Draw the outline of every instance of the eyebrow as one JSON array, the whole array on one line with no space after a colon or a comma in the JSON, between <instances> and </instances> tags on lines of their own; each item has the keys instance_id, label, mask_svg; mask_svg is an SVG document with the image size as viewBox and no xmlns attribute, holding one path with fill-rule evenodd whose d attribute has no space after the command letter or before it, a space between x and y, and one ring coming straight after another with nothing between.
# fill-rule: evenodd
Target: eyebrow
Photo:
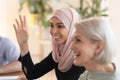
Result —
<instances>
[{"instance_id":1,"label":"eyebrow","mask_svg":"<svg viewBox=\"0 0 120 80\"><path fill-rule=\"evenodd\" d=\"M65 25L63 23L55 23L58 24L62 24Z\"/></svg>"},{"instance_id":2,"label":"eyebrow","mask_svg":"<svg viewBox=\"0 0 120 80\"><path fill-rule=\"evenodd\" d=\"M62 24L63 25L65 24L61 23L56 23L56 25ZM53 24L51 21L50 24Z\"/></svg>"},{"instance_id":3,"label":"eyebrow","mask_svg":"<svg viewBox=\"0 0 120 80\"><path fill-rule=\"evenodd\" d=\"M73 37L76 38L80 38L80 39L82 38L78 35L77 35Z\"/></svg>"}]
</instances>

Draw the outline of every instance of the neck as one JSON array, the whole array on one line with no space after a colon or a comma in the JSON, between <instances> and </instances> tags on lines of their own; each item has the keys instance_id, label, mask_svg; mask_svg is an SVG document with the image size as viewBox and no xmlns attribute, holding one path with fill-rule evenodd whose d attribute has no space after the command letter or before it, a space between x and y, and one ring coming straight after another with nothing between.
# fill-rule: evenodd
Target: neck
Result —
<instances>
[{"instance_id":1,"label":"neck","mask_svg":"<svg viewBox=\"0 0 120 80\"><path fill-rule=\"evenodd\" d=\"M110 73L114 73L115 71L115 66L111 63L107 64L103 64L93 63L92 64L85 66L88 71L93 72L101 72Z\"/></svg>"},{"instance_id":2,"label":"neck","mask_svg":"<svg viewBox=\"0 0 120 80\"><path fill-rule=\"evenodd\" d=\"M62 56L62 52L64 47L64 44L62 44L58 46L59 57L60 56Z\"/></svg>"}]
</instances>

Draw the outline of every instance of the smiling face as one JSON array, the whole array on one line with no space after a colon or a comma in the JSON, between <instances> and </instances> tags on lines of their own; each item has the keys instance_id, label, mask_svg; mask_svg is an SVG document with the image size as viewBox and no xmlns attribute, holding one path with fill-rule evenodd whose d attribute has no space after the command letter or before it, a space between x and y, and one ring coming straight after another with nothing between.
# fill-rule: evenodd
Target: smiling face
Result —
<instances>
[{"instance_id":1,"label":"smiling face","mask_svg":"<svg viewBox=\"0 0 120 80\"><path fill-rule=\"evenodd\" d=\"M97 42L95 41L94 43L93 40L90 39L85 36L78 31L76 30L75 34L74 32L73 41L71 46L71 50L72 48L74 55L75 53L74 64L77 66L85 66L89 64L94 61L94 57L96 52L97 46Z\"/></svg>"},{"instance_id":2,"label":"smiling face","mask_svg":"<svg viewBox=\"0 0 120 80\"><path fill-rule=\"evenodd\" d=\"M65 26L62 22L62 21L55 17L53 17L52 19L51 17L50 24L50 32L52 37L55 41L57 44L62 44L66 42L68 35L68 31Z\"/></svg>"}]
</instances>

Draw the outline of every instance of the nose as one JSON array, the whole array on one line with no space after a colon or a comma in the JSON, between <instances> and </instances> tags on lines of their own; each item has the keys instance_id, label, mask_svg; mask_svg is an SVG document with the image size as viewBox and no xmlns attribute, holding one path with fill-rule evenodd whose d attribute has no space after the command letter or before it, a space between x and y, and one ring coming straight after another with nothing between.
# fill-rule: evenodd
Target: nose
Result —
<instances>
[{"instance_id":1,"label":"nose","mask_svg":"<svg viewBox=\"0 0 120 80\"><path fill-rule=\"evenodd\" d=\"M58 33L58 29L55 27L53 28L52 29L52 33L54 34Z\"/></svg>"},{"instance_id":2,"label":"nose","mask_svg":"<svg viewBox=\"0 0 120 80\"><path fill-rule=\"evenodd\" d=\"M70 48L71 50L75 50L74 49L75 45L74 47L74 42L72 41Z\"/></svg>"},{"instance_id":3,"label":"nose","mask_svg":"<svg viewBox=\"0 0 120 80\"><path fill-rule=\"evenodd\" d=\"M73 54L75 55L75 48L76 50L73 40L70 47L70 49L71 49Z\"/></svg>"}]
</instances>

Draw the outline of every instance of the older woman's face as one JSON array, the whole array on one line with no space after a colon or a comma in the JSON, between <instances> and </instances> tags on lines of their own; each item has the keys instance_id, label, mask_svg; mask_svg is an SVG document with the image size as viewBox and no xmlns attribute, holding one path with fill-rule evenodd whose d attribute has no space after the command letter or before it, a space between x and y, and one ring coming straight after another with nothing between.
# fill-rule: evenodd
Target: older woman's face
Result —
<instances>
[{"instance_id":1,"label":"older woman's face","mask_svg":"<svg viewBox=\"0 0 120 80\"><path fill-rule=\"evenodd\" d=\"M71 46L71 50L72 48L74 55L75 53L74 64L77 66L85 66L91 64L89 63L93 61L96 50L97 46L96 48L97 44L97 43L92 41L92 40L88 38L76 30L75 34L74 32L73 41Z\"/></svg>"},{"instance_id":2,"label":"older woman's face","mask_svg":"<svg viewBox=\"0 0 120 80\"><path fill-rule=\"evenodd\" d=\"M50 21L50 32L52 36L52 37L58 44L62 44L66 42L68 35L68 31L62 22L62 21L55 17L53 17Z\"/></svg>"}]
</instances>

